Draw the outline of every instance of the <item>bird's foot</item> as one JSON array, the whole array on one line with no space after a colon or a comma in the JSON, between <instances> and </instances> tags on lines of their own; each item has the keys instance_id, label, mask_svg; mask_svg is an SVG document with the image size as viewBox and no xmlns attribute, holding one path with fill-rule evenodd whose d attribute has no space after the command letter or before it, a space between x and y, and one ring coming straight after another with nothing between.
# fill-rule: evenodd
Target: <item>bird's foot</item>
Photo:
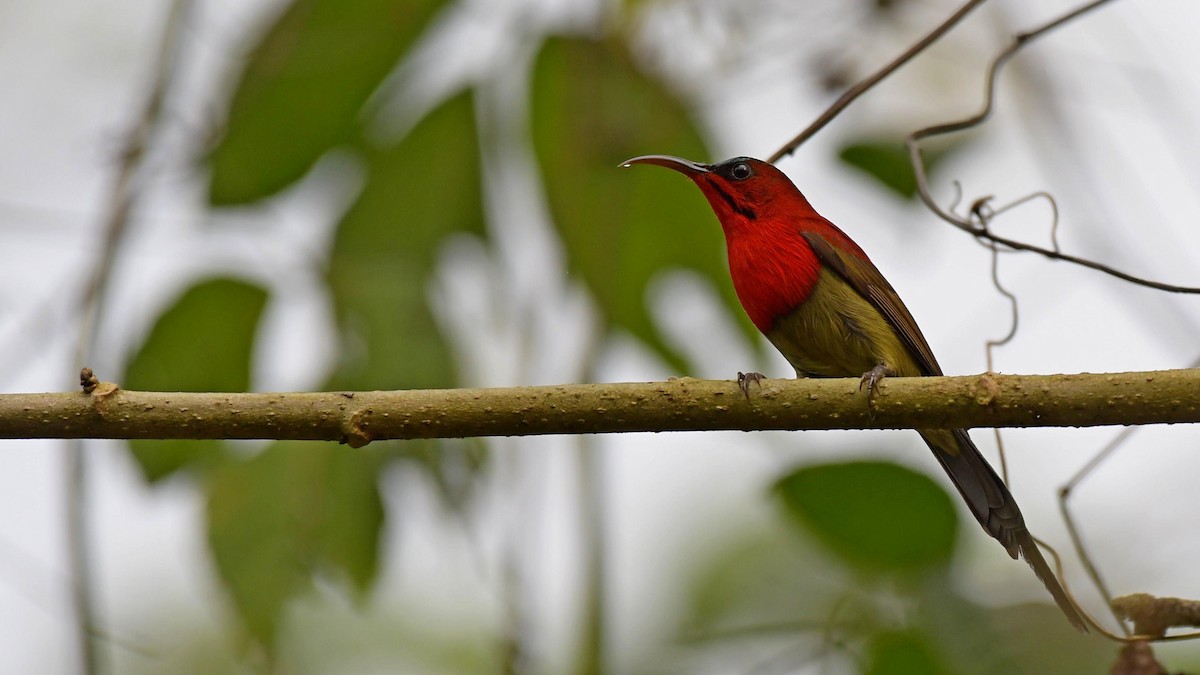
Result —
<instances>
[{"instance_id":1,"label":"bird's foot","mask_svg":"<svg viewBox=\"0 0 1200 675\"><path fill-rule=\"evenodd\" d=\"M751 383L757 384L761 388L761 381L766 378L761 373L755 372L738 372L737 377L737 382L740 389L748 401L750 397L749 388Z\"/></svg>"},{"instance_id":2,"label":"bird's foot","mask_svg":"<svg viewBox=\"0 0 1200 675\"><path fill-rule=\"evenodd\" d=\"M886 377L892 374L890 369L885 364L879 364L864 373L861 378L859 387L860 391L865 387L867 388L868 400L868 408L872 407L878 384Z\"/></svg>"}]
</instances>

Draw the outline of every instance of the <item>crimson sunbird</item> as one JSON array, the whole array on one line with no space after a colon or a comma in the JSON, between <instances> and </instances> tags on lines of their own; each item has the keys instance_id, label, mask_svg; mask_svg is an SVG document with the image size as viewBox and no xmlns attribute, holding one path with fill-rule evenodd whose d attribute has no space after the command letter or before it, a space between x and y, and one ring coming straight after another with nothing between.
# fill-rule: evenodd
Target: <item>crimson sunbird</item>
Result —
<instances>
[{"instance_id":1,"label":"crimson sunbird","mask_svg":"<svg viewBox=\"0 0 1200 675\"><path fill-rule=\"evenodd\" d=\"M649 164L669 168L686 175L700 188L720 222L726 240L729 268L736 294L752 322L789 361L799 377L844 377L861 375L870 395L883 376L937 376L943 374L928 344L902 300L860 247L833 223L818 214L789 178L773 165L753 158L738 157L715 164L703 164L663 154L632 158L622 165ZM962 429L922 429L918 431L985 531L1002 544L1012 558L1024 557L1074 627L1087 632L1082 617L1040 553L1009 490Z\"/></svg>"}]
</instances>

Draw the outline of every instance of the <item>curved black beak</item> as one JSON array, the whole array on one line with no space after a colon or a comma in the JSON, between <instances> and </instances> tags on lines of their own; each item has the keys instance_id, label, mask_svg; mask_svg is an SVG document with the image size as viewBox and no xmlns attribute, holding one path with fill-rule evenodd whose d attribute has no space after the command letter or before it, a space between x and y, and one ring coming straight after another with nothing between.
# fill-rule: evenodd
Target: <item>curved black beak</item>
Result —
<instances>
[{"instance_id":1,"label":"curved black beak","mask_svg":"<svg viewBox=\"0 0 1200 675\"><path fill-rule=\"evenodd\" d=\"M675 170L689 176L710 173L710 166L681 158L667 155L646 155L629 159L619 166L628 167L634 164L651 164Z\"/></svg>"}]
</instances>

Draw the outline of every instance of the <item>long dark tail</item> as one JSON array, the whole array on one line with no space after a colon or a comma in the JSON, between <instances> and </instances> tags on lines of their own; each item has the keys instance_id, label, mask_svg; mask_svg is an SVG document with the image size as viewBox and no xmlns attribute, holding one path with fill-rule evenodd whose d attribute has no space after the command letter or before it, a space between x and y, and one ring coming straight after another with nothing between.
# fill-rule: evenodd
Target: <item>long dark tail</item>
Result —
<instances>
[{"instance_id":1,"label":"long dark tail","mask_svg":"<svg viewBox=\"0 0 1200 675\"><path fill-rule=\"evenodd\" d=\"M1072 624L1081 631L1087 632L1087 626L1074 603L1067 595L1041 553L1028 530L1013 496L973 443L965 430L921 430L920 433L984 529L1002 544L1013 559L1023 556Z\"/></svg>"}]
</instances>

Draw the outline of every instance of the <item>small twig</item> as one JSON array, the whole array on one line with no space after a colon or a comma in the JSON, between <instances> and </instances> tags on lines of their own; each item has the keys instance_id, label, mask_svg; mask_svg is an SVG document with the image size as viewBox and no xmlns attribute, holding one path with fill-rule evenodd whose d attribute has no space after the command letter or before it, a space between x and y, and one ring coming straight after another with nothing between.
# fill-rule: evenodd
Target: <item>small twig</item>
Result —
<instances>
[{"instance_id":1,"label":"small twig","mask_svg":"<svg viewBox=\"0 0 1200 675\"><path fill-rule=\"evenodd\" d=\"M994 372L994 348L1008 344L1015 336L1019 326L1019 309L1017 296L1002 285L998 272L1000 247L994 242L980 239L980 243L990 250L991 256L991 276L993 284L997 291L1009 301L1011 318L1010 328L1007 334L1001 338L987 340L985 344L986 367L988 372ZM969 217L975 219L980 227L987 230L992 220L1006 212L1038 198L1044 198L1050 203L1053 214L1051 237L1057 251L1056 235L1058 224L1058 214L1057 205L1051 194L1044 192L1037 192L997 208L991 206L992 196L987 196L977 199L969 208ZM1002 479L1010 486L1006 452L1000 428L994 428L993 433L996 440ZM955 181L956 196L949 210L953 213L961 199L961 186Z\"/></svg>"},{"instance_id":2,"label":"small twig","mask_svg":"<svg viewBox=\"0 0 1200 675\"><path fill-rule=\"evenodd\" d=\"M1060 252L1060 247L1057 239L1060 219L1057 201L1049 192L1040 190L1025 195L999 207L993 207L991 203L995 198L989 195L978 199L972 204L971 214L979 218L981 225L987 226L998 217L1003 214L1038 199L1046 200L1051 210L1051 218L1050 237L1053 251ZM956 180L955 185L957 194L962 190L960 185ZM991 242L983 243L986 247Z\"/></svg>"},{"instance_id":3,"label":"small twig","mask_svg":"<svg viewBox=\"0 0 1200 675\"><path fill-rule=\"evenodd\" d=\"M773 164L792 153L798 147L823 128L854 101L928 47L956 25L968 14L986 0L969 0L946 20L900 55L878 71L852 86L803 131L774 153L767 161Z\"/></svg>"},{"instance_id":4,"label":"small twig","mask_svg":"<svg viewBox=\"0 0 1200 675\"><path fill-rule=\"evenodd\" d=\"M1055 232L1051 232L1054 241L1051 249L1000 236L970 220L941 207L932 196L919 145L920 141L930 137L957 132L978 126L989 117L994 108L998 75L1008 60L1029 43L1074 19L1102 6L1112 0L1096 0L1079 7L1037 28L1015 35L1011 43L993 61L987 75L985 87L985 100L982 110L975 115L956 121L923 128L910 134L906 141L920 196L923 202L941 219L976 237L1015 251L1026 251L1039 254L1047 258L1077 264L1141 286L1176 293L1200 294L1200 288L1158 282L1133 275L1095 261L1063 253L1058 249Z\"/></svg>"},{"instance_id":5,"label":"small twig","mask_svg":"<svg viewBox=\"0 0 1200 675\"><path fill-rule=\"evenodd\" d=\"M1145 594L1133 594L1114 599L1109 605L1125 632L1124 636L1114 634L1101 625L1088 613L1076 604L1077 608L1091 627L1108 639L1130 645L1144 644L1149 641L1176 641L1193 639L1200 636L1200 632L1165 636L1166 628L1182 626L1200 626L1200 601L1171 598L1158 598ZM1068 595L1075 600L1065 579L1062 561L1057 551L1040 539L1034 538L1035 542L1052 556L1056 575ZM1139 627L1136 635L1131 636L1121 618L1133 619Z\"/></svg>"},{"instance_id":6,"label":"small twig","mask_svg":"<svg viewBox=\"0 0 1200 675\"><path fill-rule=\"evenodd\" d=\"M1120 620L1120 616L1112 609L1113 595L1087 551L1081 533L1069 508L1069 499L1075 489L1079 487L1086 478L1118 448L1124 444L1133 433L1137 431L1139 427L1127 427L1120 432L1095 456L1080 469L1059 491L1059 507L1069 536L1086 573L1114 615L1126 636L1130 635L1128 627Z\"/></svg>"},{"instance_id":7,"label":"small twig","mask_svg":"<svg viewBox=\"0 0 1200 675\"><path fill-rule=\"evenodd\" d=\"M1009 301L1011 313L1011 321L1008 333L1000 339L988 339L985 344L986 362L987 372L995 372L993 356L993 350L1010 342L1016 334L1019 323L1018 301L1015 295L1003 286L999 278L998 267L999 251L995 243L989 246L991 253L991 273L993 284L997 291ZM1004 442L999 428L994 428L993 432L1000 461L1001 476L1005 484L1011 487Z\"/></svg>"},{"instance_id":8,"label":"small twig","mask_svg":"<svg viewBox=\"0 0 1200 675\"><path fill-rule=\"evenodd\" d=\"M968 217L974 220L978 228L990 232L990 222L1004 213L1037 199L1044 199L1049 203L1052 213L1051 238L1054 250L1058 252L1057 232L1059 221L1057 202L1048 192L1037 191L997 208L991 206L992 196L987 196L977 199L970 207ZM990 239L980 238L979 243L990 250L991 256L991 276L995 289L1009 301L1011 317L1010 329L1006 335L998 339L989 339L985 344L987 372L994 372L993 352L994 348L1006 345L1015 337L1019 326L1019 310L1017 297L1001 283L998 269L1000 248L998 244ZM949 209L950 213L955 213L955 208L961 198L961 187L955 181L956 197Z\"/></svg>"}]
</instances>

